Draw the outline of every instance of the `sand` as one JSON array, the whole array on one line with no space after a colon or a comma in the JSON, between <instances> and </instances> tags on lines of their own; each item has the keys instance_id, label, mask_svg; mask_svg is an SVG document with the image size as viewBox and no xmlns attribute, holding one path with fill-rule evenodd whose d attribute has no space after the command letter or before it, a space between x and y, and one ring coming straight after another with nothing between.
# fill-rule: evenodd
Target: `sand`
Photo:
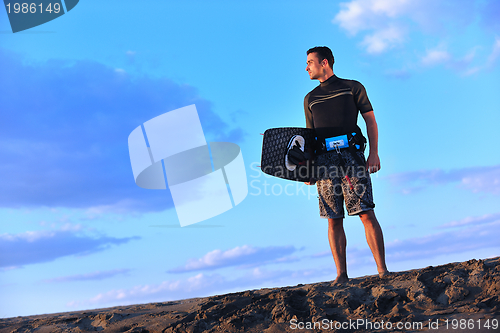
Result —
<instances>
[{"instance_id":1,"label":"sand","mask_svg":"<svg viewBox=\"0 0 500 333\"><path fill-rule=\"evenodd\" d=\"M0 319L0 333L9 332L141 332L288 332L416 332L420 331L439 332L500 332L500 257L482 260L476 260L402 272L395 272L381 279L377 275L355 278L342 285L333 285L331 281L280 288L254 290L209 297L167 302L115 307L103 309Z\"/></svg>"}]
</instances>

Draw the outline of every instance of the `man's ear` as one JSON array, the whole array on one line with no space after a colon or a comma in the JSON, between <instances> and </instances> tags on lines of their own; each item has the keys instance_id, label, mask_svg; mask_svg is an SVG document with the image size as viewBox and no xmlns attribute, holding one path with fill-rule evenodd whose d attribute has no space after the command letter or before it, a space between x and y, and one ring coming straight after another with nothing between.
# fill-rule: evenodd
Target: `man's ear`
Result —
<instances>
[{"instance_id":1,"label":"man's ear","mask_svg":"<svg viewBox=\"0 0 500 333\"><path fill-rule=\"evenodd\" d=\"M321 65L324 67L329 67L328 61L326 58L321 61Z\"/></svg>"}]
</instances>

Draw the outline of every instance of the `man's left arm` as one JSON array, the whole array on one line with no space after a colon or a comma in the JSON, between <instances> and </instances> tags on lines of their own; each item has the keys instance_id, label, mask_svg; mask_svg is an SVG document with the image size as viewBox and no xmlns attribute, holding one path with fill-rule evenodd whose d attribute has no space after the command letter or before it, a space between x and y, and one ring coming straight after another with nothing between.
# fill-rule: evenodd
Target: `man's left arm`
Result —
<instances>
[{"instance_id":1,"label":"man's left arm","mask_svg":"<svg viewBox=\"0 0 500 333\"><path fill-rule=\"evenodd\" d=\"M367 161L366 167L369 173L374 173L380 170L381 166L380 165L380 160L378 154L378 130L377 123L375 119L374 111L370 111L361 114L366 124L368 138L369 144L369 155Z\"/></svg>"}]
</instances>

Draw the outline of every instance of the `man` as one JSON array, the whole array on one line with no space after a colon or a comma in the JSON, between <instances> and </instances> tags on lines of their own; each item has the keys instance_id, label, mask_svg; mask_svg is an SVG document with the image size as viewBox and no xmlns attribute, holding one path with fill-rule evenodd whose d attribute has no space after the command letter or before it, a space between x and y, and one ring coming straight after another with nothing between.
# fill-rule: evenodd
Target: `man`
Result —
<instances>
[{"instance_id":1,"label":"man","mask_svg":"<svg viewBox=\"0 0 500 333\"><path fill-rule=\"evenodd\" d=\"M320 81L320 85L305 96L304 105L307 128L314 128L321 147L316 158L316 165L320 171L316 182L319 196L320 216L329 220L328 234L330 246L337 270L337 276L334 283L343 283L348 281L346 262L346 238L343 226L344 211L343 206L344 200L349 215L358 215L364 225L366 238L375 260L379 276L383 277L389 273L386 266L383 236L381 228L374 214L370 174L380 170L380 162L378 154L378 131L373 109L362 84L356 81L341 79L333 74L334 57L329 47L315 47L307 51L307 71L311 79ZM369 146L369 155L366 163L363 152L365 140L357 124L358 110L366 123ZM350 141L354 138L357 145L351 143L348 148L339 148L344 141L339 141L338 136L348 135ZM305 184L312 185L315 179ZM334 147L328 151L328 147Z\"/></svg>"}]
</instances>

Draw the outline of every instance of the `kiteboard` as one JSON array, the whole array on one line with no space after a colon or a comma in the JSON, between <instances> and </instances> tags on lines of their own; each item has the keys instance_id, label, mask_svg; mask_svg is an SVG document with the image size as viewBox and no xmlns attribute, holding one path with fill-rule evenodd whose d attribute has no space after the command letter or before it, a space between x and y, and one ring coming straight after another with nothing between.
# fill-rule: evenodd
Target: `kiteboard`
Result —
<instances>
[{"instance_id":1,"label":"kiteboard","mask_svg":"<svg viewBox=\"0 0 500 333\"><path fill-rule=\"evenodd\" d=\"M313 129L293 127L285 127L281 128L272 128L265 131L263 135L263 140L261 162L261 170L265 173L277 177L289 180L305 182L309 182L312 177L313 163L315 144L315 132Z\"/></svg>"}]
</instances>

